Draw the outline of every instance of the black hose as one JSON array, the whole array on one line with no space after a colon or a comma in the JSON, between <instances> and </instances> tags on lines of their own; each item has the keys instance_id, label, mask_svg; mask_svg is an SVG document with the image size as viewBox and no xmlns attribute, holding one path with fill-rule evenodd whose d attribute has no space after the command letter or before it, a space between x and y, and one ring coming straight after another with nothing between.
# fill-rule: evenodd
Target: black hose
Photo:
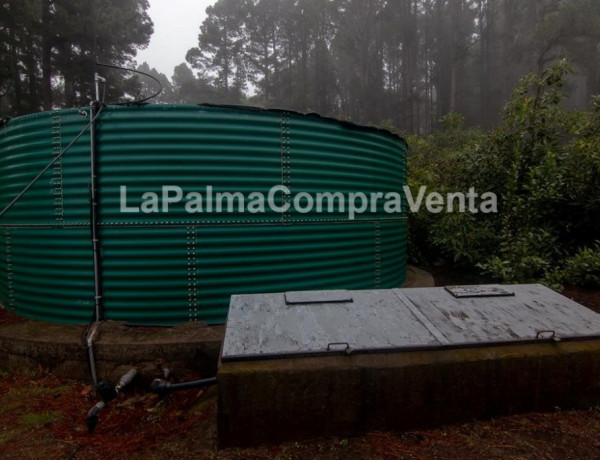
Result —
<instances>
[{"instance_id":1,"label":"black hose","mask_svg":"<svg viewBox=\"0 0 600 460\"><path fill-rule=\"evenodd\" d=\"M168 392L199 388L215 385L217 384L217 377L211 377L211 378L179 383L171 383L165 380L156 379L151 383L150 387L150 391L154 393L160 394L164 394Z\"/></svg>"}]
</instances>

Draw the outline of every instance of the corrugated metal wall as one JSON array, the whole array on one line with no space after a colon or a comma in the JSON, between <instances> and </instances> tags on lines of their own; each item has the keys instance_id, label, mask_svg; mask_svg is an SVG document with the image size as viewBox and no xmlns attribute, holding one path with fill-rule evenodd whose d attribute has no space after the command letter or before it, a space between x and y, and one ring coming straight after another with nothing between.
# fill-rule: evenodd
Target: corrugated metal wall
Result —
<instances>
[{"instance_id":1,"label":"corrugated metal wall","mask_svg":"<svg viewBox=\"0 0 600 460\"><path fill-rule=\"evenodd\" d=\"M399 192L406 181L406 146L402 140L386 132L310 115L286 112L214 106L150 105L144 106L107 106L100 116L97 133L100 191L100 217L106 318L146 324L170 324L186 321L225 322L230 294L310 289L336 289L389 288L401 285L405 277L406 225L405 214L384 214L381 201L376 213L361 214L351 221L345 212L322 214L290 210L282 214L266 208L264 213L187 213L182 205L172 205L169 213L121 213L120 186L127 186L128 205L140 206L142 192L159 192L165 184L204 194L209 184L215 192L267 193L273 185L285 185L295 194L325 192ZM0 220L0 302L22 316L67 323L87 323L93 314L93 278L89 220L89 133L85 134L45 176ZM73 109L36 114L12 120L0 132L0 210L89 122L89 111ZM286 201L278 194L278 205Z\"/></svg>"}]
</instances>

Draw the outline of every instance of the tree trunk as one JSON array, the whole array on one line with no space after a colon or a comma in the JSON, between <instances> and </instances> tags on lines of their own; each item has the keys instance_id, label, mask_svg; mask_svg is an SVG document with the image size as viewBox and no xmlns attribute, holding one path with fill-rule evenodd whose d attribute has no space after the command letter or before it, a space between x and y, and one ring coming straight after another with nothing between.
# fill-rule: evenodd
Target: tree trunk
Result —
<instances>
[{"instance_id":1,"label":"tree trunk","mask_svg":"<svg viewBox=\"0 0 600 460\"><path fill-rule=\"evenodd\" d=\"M32 33L28 33L26 36L26 61L28 85L28 95L27 93L28 105L27 110L31 112L39 110L40 104L38 98L38 92L37 69L35 57L35 50Z\"/></svg>"},{"instance_id":2,"label":"tree trunk","mask_svg":"<svg viewBox=\"0 0 600 460\"><path fill-rule=\"evenodd\" d=\"M451 83L450 88L449 111L454 113L457 109L458 80L458 67L459 65L458 60L455 56L452 61L451 70Z\"/></svg>"},{"instance_id":3,"label":"tree trunk","mask_svg":"<svg viewBox=\"0 0 600 460\"><path fill-rule=\"evenodd\" d=\"M64 85L64 106L69 108L75 106L75 90L74 77L71 62L71 44L64 44L63 49L64 68L67 70L63 71Z\"/></svg>"},{"instance_id":4,"label":"tree trunk","mask_svg":"<svg viewBox=\"0 0 600 460\"><path fill-rule=\"evenodd\" d=\"M9 25L10 31L9 36L10 44L9 44L11 60L10 64L11 72L12 85L14 92L14 105L13 103L14 110L17 114L21 114L22 108L22 94L20 82L20 77L18 64L19 60L18 49L16 35L16 27L17 27L15 19L16 15L16 7L15 5L18 0L11 0L10 3Z\"/></svg>"},{"instance_id":5,"label":"tree trunk","mask_svg":"<svg viewBox=\"0 0 600 460\"><path fill-rule=\"evenodd\" d=\"M52 105L51 62L51 56L52 42L51 44L50 6L51 0L42 0L42 102L44 110L52 110Z\"/></svg>"}]
</instances>

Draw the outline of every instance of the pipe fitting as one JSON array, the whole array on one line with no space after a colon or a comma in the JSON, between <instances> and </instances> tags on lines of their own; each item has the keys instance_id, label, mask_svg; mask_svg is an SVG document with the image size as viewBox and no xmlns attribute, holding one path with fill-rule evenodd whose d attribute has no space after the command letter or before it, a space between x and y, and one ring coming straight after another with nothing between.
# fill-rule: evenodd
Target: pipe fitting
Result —
<instances>
[{"instance_id":1,"label":"pipe fitting","mask_svg":"<svg viewBox=\"0 0 600 460\"><path fill-rule=\"evenodd\" d=\"M88 434L93 434L98 421L98 416L100 412L106 405L105 401L100 401L91 408L88 412L86 421L88 429Z\"/></svg>"}]
</instances>

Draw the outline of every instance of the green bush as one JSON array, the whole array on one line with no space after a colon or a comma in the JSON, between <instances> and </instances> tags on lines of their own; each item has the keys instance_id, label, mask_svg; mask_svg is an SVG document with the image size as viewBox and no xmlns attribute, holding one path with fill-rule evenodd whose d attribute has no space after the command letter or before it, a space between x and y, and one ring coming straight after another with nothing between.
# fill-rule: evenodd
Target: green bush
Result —
<instances>
[{"instance_id":1,"label":"green bush","mask_svg":"<svg viewBox=\"0 0 600 460\"><path fill-rule=\"evenodd\" d=\"M463 267L478 268L482 273L504 282L528 282L544 280L551 284L559 281L570 284L589 284L598 279L594 262L598 257L598 248L588 250L600 236L600 190L597 184L600 179L600 98L593 98L590 110L569 112L562 105L564 81L571 70L565 61L559 61L540 75L528 75L522 79L505 107L503 121L498 128L488 133L464 128L460 115L452 114L443 119L441 131L422 139L408 139L412 149L409 158L409 184L415 192L420 185L426 185L429 191L466 191L473 186L478 192L491 191L498 196L498 212L491 214L448 213L432 214L423 209L409 218L412 235L409 241L409 254L413 261L445 259Z\"/></svg>"},{"instance_id":2,"label":"green bush","mask_svg":"<svg viewBox=\"0 0 600 460\"><path fill-rule=\"evenodd\" d=\"M600 288L600 241L594 248L582 248L573 256L566 260L563 266L555 269L546 277L546 284L553 286L559 287L566 285L582 286L592 288Z\"/></svg>"}]
</instances>

